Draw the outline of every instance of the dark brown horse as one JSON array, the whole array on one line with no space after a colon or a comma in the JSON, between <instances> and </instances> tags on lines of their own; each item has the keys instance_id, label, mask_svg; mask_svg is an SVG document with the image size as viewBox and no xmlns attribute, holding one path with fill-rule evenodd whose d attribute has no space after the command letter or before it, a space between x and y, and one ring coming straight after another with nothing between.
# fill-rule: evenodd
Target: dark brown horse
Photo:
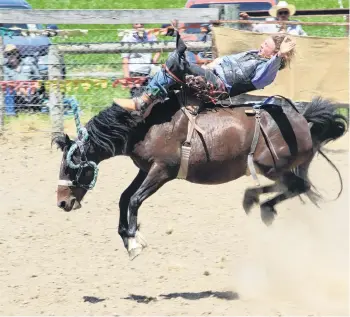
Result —
<instances>
[{"instance_id":1,"label":"dark brown horse","mask_svg":"<svg viewBox=\"0 0 350 317\"><path fill-rule=\"evenodd\" d=\"M141 204L167 182L177 178L181 157L181 146L186 138L188 127L188 118L181 109L180 100L173 95L164 103L156 105L144 123L137 123L129 113L116 104L103 110L86 124L87 140L77 138L74 142L67 135L57 138L56 142L63 152L57 195L57 205L66 211L78 208L83 197L96 181L97 165L102 161L118 155L129 156L139 169L137 176L122 194L119 202L120 214L118 231L132 260L147 245L137 229L137 214ZM268 107L261 111L261 121L267 136L260 134L254 156L254 164L257 172L276 182L273 185L246 189L243 204L245 211L249 212L254 204L259 204L259 194L277 192L276 197L259 205L264 223L271 223L276 213L275 204L304 193L313 200L315 194L307 175L310 162L323 145L342 136L347 131L348 119L335 113L335 106L327 100L316 98L311 103L298 105L299 113L289 105L281 107ZM212 108L203 109L197 116L196 122L205 134L194 133L188 167L187 181L199 184L220 184L234 180L249 174L247 159L253 140L256 118L246 114L245 110L252 108L246 105L225 108L212 105ZM274 152L269 145L273 144Z\"/></svg>"}]
</instances>

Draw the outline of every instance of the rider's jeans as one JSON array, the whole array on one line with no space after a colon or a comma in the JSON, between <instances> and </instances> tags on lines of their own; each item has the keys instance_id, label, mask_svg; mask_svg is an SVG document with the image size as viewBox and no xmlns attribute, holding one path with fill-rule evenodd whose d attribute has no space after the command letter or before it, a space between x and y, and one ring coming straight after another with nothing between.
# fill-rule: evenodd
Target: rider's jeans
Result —
<instances>
[{"instance_id":1,"label":"rider's jeans","mask_svg":"<svg viewBox=\"0 0 350 317\"><path fill-rule=\"evenodd\" d=\"M157 99L164 100L168 95L169 89L177 83L165 70L163 67L161 70L157 72L148 84L145 90L147 95L148 95L153 99ZM197 76L201 76L205 78L205 80L212 83L216 89L225 91L225 85L223 81L216 75L210 70L206 70L197 65L192 63L189 66L186 72L187 74Z\"/></svg>"},{"instance_id":2,"label":"rider's jeans","mask_svg":"<svg viewBox=\"0 0 350 317\"><path fill-rule=\"evenodd\" d=\"M176 81L166 72L164 68L161 69L161 70L157 72L151 80L146 87L146 93L152 98L163 99L163 100L168 96L168 92L170 87L176 84Z\"/></svg>"}]
</instances>

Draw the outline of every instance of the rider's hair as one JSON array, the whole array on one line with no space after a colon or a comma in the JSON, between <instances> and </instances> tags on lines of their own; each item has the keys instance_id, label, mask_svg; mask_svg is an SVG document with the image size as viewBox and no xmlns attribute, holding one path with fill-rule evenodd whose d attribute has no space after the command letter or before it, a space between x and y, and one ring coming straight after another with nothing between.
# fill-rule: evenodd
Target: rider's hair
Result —
<instances>
[{"instance_id":1,"label":"rider's hair","mask_svg":"<svg viewBox=\"0 0 350 317\"><path fill-rule=\"evenodd\" d=\"M273 35L271 36L275 44L275 51L278 52L282 43L286 37L289 37L289 35L285 33L281 33L283 34L279 34ZM283 57L280 69L284 69L286 66L290 66L291 62L295 55L295 49L294 47L291 51L286 54L286 57Z\"/></svg>"}]
</instances>

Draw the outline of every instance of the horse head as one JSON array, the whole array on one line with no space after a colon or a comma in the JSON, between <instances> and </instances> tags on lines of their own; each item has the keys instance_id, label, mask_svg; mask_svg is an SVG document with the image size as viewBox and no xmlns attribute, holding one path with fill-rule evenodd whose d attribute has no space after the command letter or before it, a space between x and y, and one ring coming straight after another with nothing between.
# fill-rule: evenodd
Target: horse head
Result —
<instances>
[{"instance_id":1,"label":"horse head","mask_svg":"<svg viewBox=\"0 0 350 317\"><path fill-rule=\"evenodd\" d=\"M63 156L60 169L57 193L57 206L66 211L70 211L81 207L81 202L86 193L95 186L98 172L98 165L101 161L117 155L126 154L129 135L134 129L137 123L129 113L114 103L112 106L104 109L88 121L85 127L81 125L77 106L73 107L78 137L74 140L71 140L68 135L61 135L53 140L63 152Z\"/></svg>"},{"instance_id":2,"label":"horse head","mask_svg":"<svg viewBox=\"0 0 350 317\"><path fill-rule=\"evenodd\" d=\"M57 192L57 203L58 207L68 212L73 209L77 209L81 207L81 202L88 190L93 188L96 182L98 170L96 162L98 158L94 149L88 141L85 141L78 137L75 141L71 140L67 134L54 139L57 146L62 150L63 154L59 174L59 178Z\"/></svg>"}]
</instances>

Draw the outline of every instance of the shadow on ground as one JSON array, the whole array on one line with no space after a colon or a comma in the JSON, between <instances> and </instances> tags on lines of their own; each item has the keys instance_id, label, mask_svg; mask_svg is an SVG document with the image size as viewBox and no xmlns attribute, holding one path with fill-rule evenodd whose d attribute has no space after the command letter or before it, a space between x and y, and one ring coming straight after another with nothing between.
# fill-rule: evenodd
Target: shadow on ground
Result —
<instances>
[{"instance_id":1,"label":"shadow on ground","mask_svg":"<svg viewBox=\"0 0 350 317\"><path fill-rule=\"evenodd\" d=\"M235 300L239 299L238 293L229 291L220 292L216 291L205 291L201 292L189 292L177 293L161 294L158 298L149 296L131 294L127 297L121 299L131 300L135 301L139 303L143 303L147 304L153 301L159 301L157 300L168 299L166 300L177 298L182 298L188 300L198 300L206 298L212 297L225 300Z\"/></svg>"}]
</instances>

